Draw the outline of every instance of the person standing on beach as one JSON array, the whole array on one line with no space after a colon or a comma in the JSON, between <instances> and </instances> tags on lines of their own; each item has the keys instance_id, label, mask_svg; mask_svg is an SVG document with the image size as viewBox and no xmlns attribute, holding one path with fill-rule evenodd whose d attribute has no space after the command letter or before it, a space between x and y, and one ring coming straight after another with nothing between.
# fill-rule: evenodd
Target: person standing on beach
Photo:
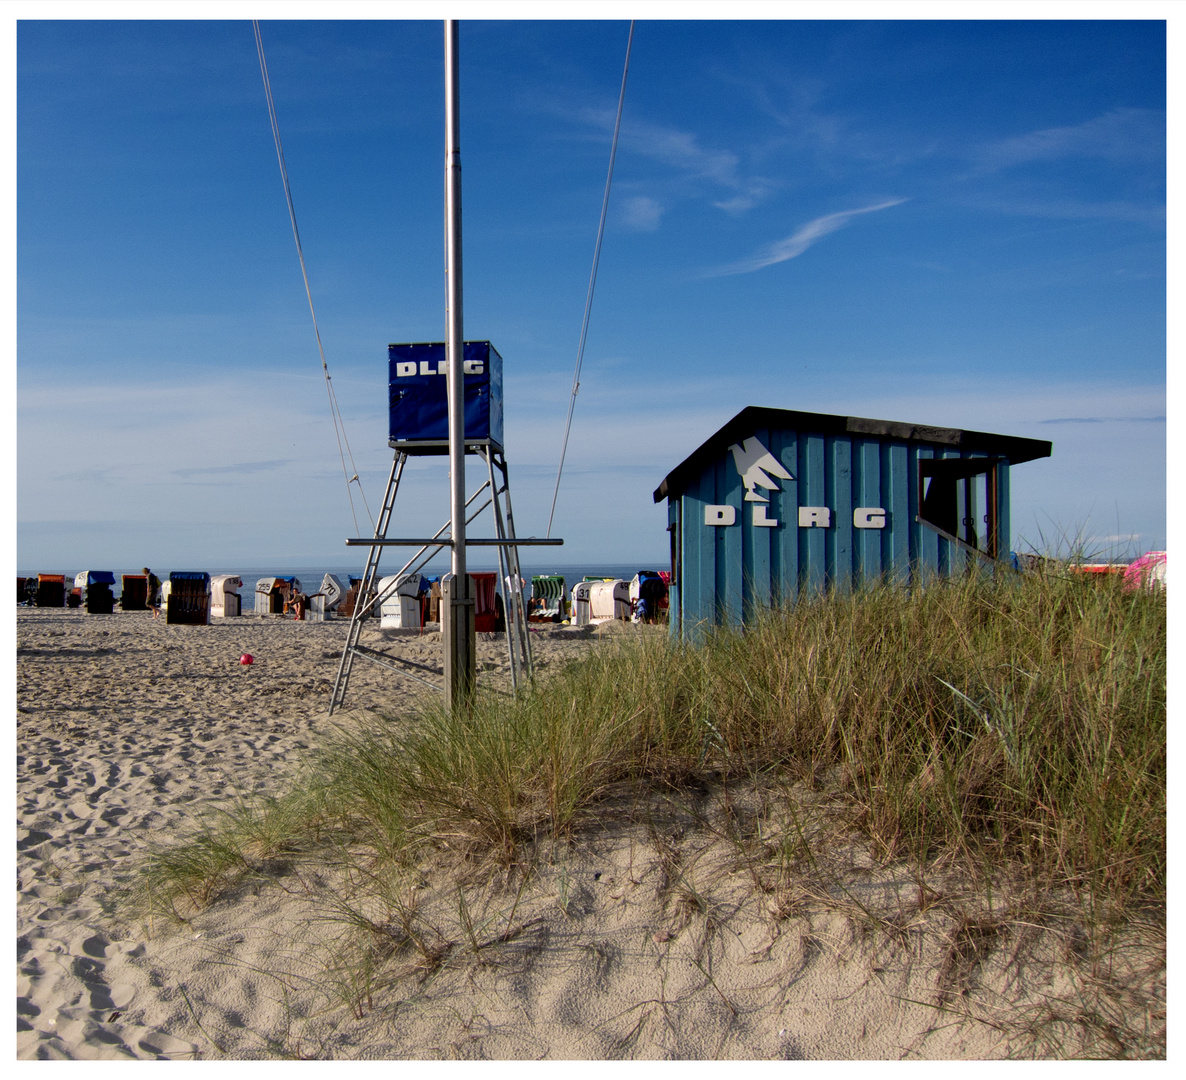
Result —
<instances>
[{"instance_id":1,"label":"person standing on beach","mask_svg":"<svg viewBox=\"0 0 1186 1080\"><path fill-rule=\"evenodd\" d=\"M153 612L152 616L154 620L158 618L160 613L160 580L149 568L144 567L143 572L146 577L146 602Z\"/></svg>"}]
</instances>

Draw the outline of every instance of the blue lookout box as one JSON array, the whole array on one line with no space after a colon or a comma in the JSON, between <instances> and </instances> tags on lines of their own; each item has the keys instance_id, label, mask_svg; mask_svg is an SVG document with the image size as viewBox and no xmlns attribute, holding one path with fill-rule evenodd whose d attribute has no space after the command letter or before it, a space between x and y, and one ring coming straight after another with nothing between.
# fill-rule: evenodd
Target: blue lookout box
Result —
<instances>
[{"instance_id":1,"label":"blue lookout box","mask_svg":"<svg viewBox=\"0 0 1186 1080\"><path fill-rule=\"evenodd\" d=\"M389 344L389 446L412 455L448 454L447 365L445 343ZM487 446L501 454L503 450L503 360L489 341L464 342L463 355L465 448Z\"/></svg>"},{"instance_id":2,"label":"blue lookout box","mask_svg":"<svg viewBox=\"0 0 1186 1080\"><path fill-rule=\"evenodd\" d=\"M1051 442L988 433L752 406L741 411L669 473L654 493L655 503L667 498L671 554L670 614L672 635L692 639L703 625L740 624L758 607L794 601L802 594L884 580L906 584L927 576L956 574L971 560L989 561L1010 559L1009 466L1051 456Z\"/></svg>"}]
</instances>

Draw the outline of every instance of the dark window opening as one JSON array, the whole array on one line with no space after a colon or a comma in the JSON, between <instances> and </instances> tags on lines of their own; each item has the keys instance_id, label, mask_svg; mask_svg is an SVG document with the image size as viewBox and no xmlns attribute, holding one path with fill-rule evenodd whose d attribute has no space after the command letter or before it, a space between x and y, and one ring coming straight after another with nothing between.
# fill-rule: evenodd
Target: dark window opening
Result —
<instances>
[{"instance_id":1,"label":"dark window opening","mask_svg":"<svg viewBox=\"0 0 1186 1080\"><path fill-rule=\"evenodd\" d=\"M919 520L945 537L965 547L981 552L994 559L999 558L999 525L997 515L997 466L1004 458L964 458L960 459L920 459L919 464Z\"/></svg>"}]
</instances>

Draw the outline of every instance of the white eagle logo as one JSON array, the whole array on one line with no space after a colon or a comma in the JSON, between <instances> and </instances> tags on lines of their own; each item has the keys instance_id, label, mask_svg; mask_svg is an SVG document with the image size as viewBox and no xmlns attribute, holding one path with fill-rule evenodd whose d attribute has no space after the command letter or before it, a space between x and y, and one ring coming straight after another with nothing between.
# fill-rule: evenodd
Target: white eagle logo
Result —
<instances>
[{"instance_id":1,"label":"white eagle logo","mask_svg":"<svg viewBox=\"0 0 1186 1080\"><path fill-rule=\"evenodd\" d=\"M729 447L746 491L743 501L769 503L768 497L756 491L758 487L777 491L781 489L771 476L786 480L794 480L793 475L783 467L756 437L751 437Z\"/></svg>"}]
</instances>

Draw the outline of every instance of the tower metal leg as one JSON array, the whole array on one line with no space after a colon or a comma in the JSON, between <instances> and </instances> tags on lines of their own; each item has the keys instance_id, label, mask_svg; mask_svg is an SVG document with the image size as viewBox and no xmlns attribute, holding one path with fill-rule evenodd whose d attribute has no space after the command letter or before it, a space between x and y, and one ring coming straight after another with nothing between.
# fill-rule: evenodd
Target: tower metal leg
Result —
<instances>
[{"instance_id":1,"label":"tower metal leg","mask_svg":"<svg viewBox=\"0 0 1186 1080\"><path fill-rule=\"evenodd\" d=\"M517 633L528 679L534 678L525 601L520 583L522 579L517 546L509 546L507 550L508 558L508 570L513 582L517 629ZM508 466L504 456L499 455L495 461L502 475L502 491L505 501L505 518L508 539L516 538L511 502Z\"/></svg>"},{"instance_id":2,"label":"tower metal leg","mask_svg":"<svg viewBox=\"0 0 1186 1080\"><path fill-rule=\"evenodd\" d=\"M517 545L498 545L499 574L503 582L507 624L507 643L514 689L533 678L526 605L521 586L521 571ZM379 663L382 655L359 645L363 623L374 615L382 600L375 589L383 544L370 546L363 579L353 612L329 707L330 716L344 701L354 660L357 655ZM466 511L488 487L490 496L466 517L467 525L477 518L488 505L492 505L497 538L514 541L515 535L510 497L508 468L504 456L483 447L488 477L465 503ZM395 455L374 537L377 542L386 538L407 454L399 450ZM418 572L444 545L424 545L406 562L396 576ZM437 538L449 528L447 523L435 533ZM501 487L497 481L495 468L501 476ZM384 665L399 671L389 660Z\"/></svg>"},{"instance_id":3,"label":"tower metal leg","mask_svg":"<svg viewBox=\"0 0 1186 1080\"><path fill-rule=\"evenodd\" d=\"M529 648L526 632L526 613L523 601L517 545L512 545L498 547L499 574L503 589L505 604L506 638L511 667L512 687L517 691L521 681L531 678ZM507 488L505 463L499 460L499 469L503 476L503 485L499 489L494 476L495 456L487 450L485 456L493 499L493 508L497 538L514 540L513 523L503 511L499 496L509 499L509 492Z\"/></svg>"},{"instance_id":4,"label":"tower metal leg","mask_svg":"<svg viewBox=\"0 0 1186 1080\"><path fill-rule=\"evenodd\" d=\"M367 602L374 585L383 548L380 544L368 548L368 557L362 581L356 599L349 629L329 707L329 715L344 701L355 654L363 623L373 614L373 606ZM385 539L401 477L407 455L401 451L395 454L375 532L375 540Z\"/></svg>"}]
</instances>

